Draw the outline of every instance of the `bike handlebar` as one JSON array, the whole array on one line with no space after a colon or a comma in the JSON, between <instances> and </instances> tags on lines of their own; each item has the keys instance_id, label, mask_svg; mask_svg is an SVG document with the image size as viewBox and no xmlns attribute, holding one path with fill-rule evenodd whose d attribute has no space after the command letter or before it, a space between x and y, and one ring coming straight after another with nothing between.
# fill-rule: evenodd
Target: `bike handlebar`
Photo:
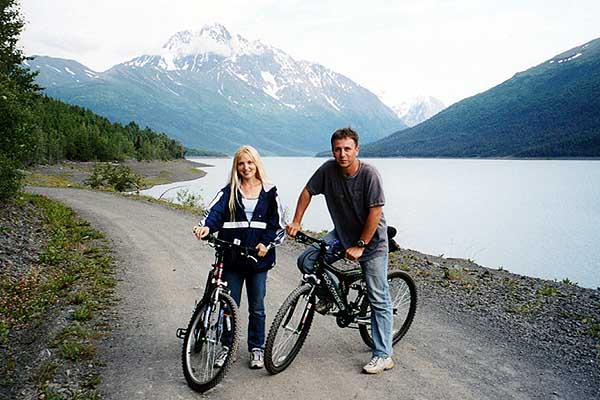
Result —
<instances>
[{"instance_id":1,"label":"bike handlebar","mask_svg":"<svg viewBox=\"0 0 600 400\"><path fill-rule=\"evenodd\" d=\"M232 249L238 251L241 255L251 259L256 262L257 260L256 256L258 256L258 250L254 248L244 246L217 238L212 234L210 234L201 239L206 241L213 247L223 249Z\"/></svg>"},{"instance_id":2,"label":"bike handlebar","mask_svg":"<svg viewBox=\"0 0 600 400\"><path fill-rule=\"evenodd\" d=\"M312 237L300 231L298 231L295 236L295 240L301 243L311 244L315 243L322 247L328 247L333 246L323 240ZM342 258L345 258L345 249L340 248L333 251Z\"/></svg>"}]
</instances>

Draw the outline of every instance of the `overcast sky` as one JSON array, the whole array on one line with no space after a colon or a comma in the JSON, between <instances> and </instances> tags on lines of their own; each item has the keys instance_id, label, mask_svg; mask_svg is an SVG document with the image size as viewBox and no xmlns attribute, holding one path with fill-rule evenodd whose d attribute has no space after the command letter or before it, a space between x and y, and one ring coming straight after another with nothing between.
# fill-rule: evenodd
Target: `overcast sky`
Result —
<instances>
[{"instance_id":1,"label":"overcast sky","mask_svg":"<svg viewBox=\"0 0 600 400\"><path fill-rule=\"evenodd\" d=\"M316 62L345 75L377 94L384 92L389 105L420 95L436 96L447 105L495 86L520 71L542 62L563 51L600 37L600 0L594 0L361 0L30 0L21 0L22 12L28 24L21 36L21 45L27 55L37 54L74 59L99 72L140 55L157 52L173 33L187 29L198 29L208 23L218 22L249 40L257 39L281 49L295 58Z\"/></svg>"}]
</instances>

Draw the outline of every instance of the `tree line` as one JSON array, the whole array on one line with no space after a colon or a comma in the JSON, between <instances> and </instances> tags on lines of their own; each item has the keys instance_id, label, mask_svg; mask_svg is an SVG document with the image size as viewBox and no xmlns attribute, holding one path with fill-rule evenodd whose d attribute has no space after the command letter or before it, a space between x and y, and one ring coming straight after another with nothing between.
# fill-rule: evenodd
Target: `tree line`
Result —
<instances>
[{"instance_id":1,"label":"tree line","mask_svg":"<svg viewBox=\"0 0 600 400\"><path fill-rule=\"evenodd\" d=\"M157 133L148 128L142 129L133 122L122 126L81 107L69 105L40 94L41 88L35 82L36 74L21 66L27 58L18 46L18 40L24 24L18 0L0 0L0 199L10 198L20 189L23 176L22 170L29 165L40 163L55 163L65 159L77 161L109 161L133 158L141 160L184 158L184 146L162 133Z\"/></svg>"},{"instance_id":2,"label":"tree line","mask_svg":"<svg viewBox=\"0 0 600 400\"><path fill-rule=\"evenodd\" d=\"M179 142L172 139L163 133L157 133L148 128L142 129L133 121L124 126L118 123L113 123L87 109L78 106L70 105L46 96L39 96L32 105L33 116L36 122L34 132L35 146L32 163L53 163L65 159L76 161L107 161L131 159L144 160L184 158L184 148Z\"/></svg>"}]
</instances>

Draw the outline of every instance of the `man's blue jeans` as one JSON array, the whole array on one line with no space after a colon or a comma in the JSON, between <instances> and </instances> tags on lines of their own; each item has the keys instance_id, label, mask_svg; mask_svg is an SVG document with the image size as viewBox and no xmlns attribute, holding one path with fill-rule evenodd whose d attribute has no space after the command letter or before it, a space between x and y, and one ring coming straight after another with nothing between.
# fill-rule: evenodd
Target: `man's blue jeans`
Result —
<instances>
[{"instance_id":1,"label":"man's blue jeans","mask_svg":"<svg viewBox=\"0 0 600 400\"><path fill-rule=\"evenodd\" d=\"M367 292L371 307L371 331L374 344L373 352L373 356L384 357L390 357L393 353L392 343L393 321L393 312L387 277L388 267L388 254L383 255L360 263L363 271L367 288Z\"/></svg>"},{"instance_id":2,"label":"man's blue jeans","mask_svg":"<svg viewBox=\"0 0 600 400\"><path fill-rule=\"evenodd\" d=\"M231 295L239 308L241 301L241 294L243 285L245 280L248 303L249 316L248 329L248 339L247 343L249 352L255 348L264 349L265 339L265 323L266 317L264 299L266 292L267 271L261 272L244 272L231 269L226 266L223 272L224 278L228 283ZM225 337L223 342L226 342Z\"/></svg>"},{"instance_id":3,"label":"man's blue jeans","mask_svg":"<svg viewBox=\"0 0 600 400\"><path fill-rule=\"evenodd\" d=\"M374 344L373 352L373 356L382 357L390 357L393 353L392 343L393 321L393 312L389 290L389 285L387 280L388 266L388 254L368 260L359 262L362 268L367 289L367 295L371 305L371 331ZM317 245L311 245L306 248L298 258L298 267L303 273L314 274L314 265L319 253L319 249ZM325 242L332 243L338 240L334 229L322 238ZM333 255L327 253L326 258L328 262L333 262L337 260Z\"/></svg>"}]
</instances>

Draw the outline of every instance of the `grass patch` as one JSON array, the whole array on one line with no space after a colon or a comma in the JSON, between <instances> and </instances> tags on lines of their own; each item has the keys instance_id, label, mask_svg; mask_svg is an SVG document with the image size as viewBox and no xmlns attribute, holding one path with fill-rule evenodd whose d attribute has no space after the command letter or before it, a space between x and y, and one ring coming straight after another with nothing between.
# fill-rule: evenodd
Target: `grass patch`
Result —
<instances>
[{"instance_id":1,"label":"grass patch","mask_svg":"<svg viewBox=\"0 0 600 400\"><path fill-rule=\"evenodd\" d=\"M56 374L60 366L56 361L52 360L44 360L35 371L33 376L33 380L37 387L42 387L52 380Z\"/></svg>"},{"instance_id":2,"label":"grass patch","mask_svg":"<svg viewBox=\"0 0 600 400\"><path fill-rule=\"evenodd\" d=\"M168 201L167 200L157 199L147 196L131 193L123 194L123 195L130 198L155 204L159 204L167 206L175 209L187 211L193 214L203 216L204 212L204 207L197 207L179 204Z\"/></svg>"},{"instance_id":3,"label":"grass patch","mask_svg":"<svg viewBox=\"0 0 600 400\"><path fill-rule=\"evenodd\" d=\"M17 201L17 205L33 204L43 218L43 228L48 239L47 245L39 255L40 265L19 276L0 274L0 342L3 352L0 369L3 384L9 384L18 376L25 377L27 385L34 385L42 393L47 394L46 398L62 398L60 393L53 393L47 388L60 386L65 374L63 370L78 363L95 363L96 347L94 343L108 327L97 316L95 311L106 308L110 305L113 288L117 283L113 275L113 262L102 234L92 229L88 223L79 219L66 207L41 196L22 194ZM51 355L35 371L28 371L14 355L26 351L18 336L18 332L30 332L37 344L51 349ZM98 375L71 378L83 386L75 395L69 394L68 398L98 398L93 389L98 383ZM49 337L44 330L53 325L52 320L73 305L77 306L66 325L60 332Z\"/></svg>"},{"instance_id":4,"label":"grass patch","mask_svg":"<svg viewBox=\"0 0 600 400\"><path fill-rule=\"evenodd\" d=\"M33 186L52 187L59 187L63 188L68 187L75 187L80 188L84 186L75 183L70 180L71 174L57 175L46 175L39 173L35 172L26 176L25 180L25 184Z\"/></svg>"},{"instance_id":5,"label":"grass patch","mask_svg":"<svg viewBox=\"0 0 600 400\"><path fill-rule=\"evenodd\" d=\"M600 339L600 323L597 323L590 326L589 332L590 336L594 337L595 338Z\"/></svg>"},{"instance_id":6,"label":"grass patch","mask_svg":"<svg viewBox=\"0 0 600 400\"><path fill-rule=\"evenodd\" d=\"M538 297L537 299L532 301L516 305L511 307L506 308L506 312L517 314L528 314L533 313L540 309L541 305L541 301Z\"/></svg>"},{"instance_id":7,"label":"grass patch","mask_svg":"<svg viewBox=\"0 0 600 400\"><path fill-rule=\"evenodd\" d=\"M554 286L545 285L544 287L537 290L536 293L537 295L546 296L555 296L558 292L557 288L553 287Z\"/></svg>"},{"instance_id":8,"label":"grass patch","mask_svg":"<svg viewBox=\"0 0 600 400\"><path fill-rule=\"evenodd\" d=\"M75 321L88 321L92 319L92 311L90 307L86 304L83 304L82 306L78 308L73 312L72 317Z\"/></svg>"},{"instance_id":9,"label":"grass patch","mask_svg":"<svg viewBox=\"0 0 600 400\"><path fill-rule=\"evenodd\" d=\"M82 361L92 359L96 352L96 349L93 345L79 341L71 340L66 340L61 343L58 347L61 355L64 359L74 361Z\"/></svg>"}]
</instances>

